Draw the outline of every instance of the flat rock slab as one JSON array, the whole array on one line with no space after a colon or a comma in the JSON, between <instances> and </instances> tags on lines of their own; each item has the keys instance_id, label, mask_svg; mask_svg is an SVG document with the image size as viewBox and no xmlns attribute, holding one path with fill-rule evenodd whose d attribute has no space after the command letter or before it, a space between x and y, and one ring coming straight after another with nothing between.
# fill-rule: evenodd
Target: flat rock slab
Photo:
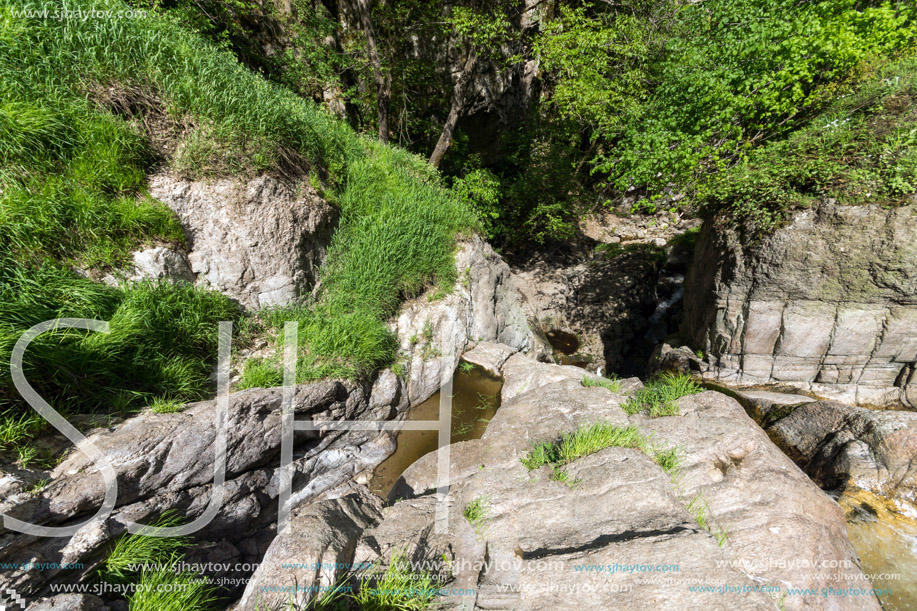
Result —
<instances>
[{"instance_id":1,"label":"flat rock slab","mask_svg":"<svg viewBox=\"0 0 917 611\"><path fill-rule=\"evenodd\" d=\"M503 365L517 350L505 344L500 344L492 342L481 342L472 349L463 354L462 359L467 362L477 366L493 376L500 376Z\"/></svg>"}]
</instances>

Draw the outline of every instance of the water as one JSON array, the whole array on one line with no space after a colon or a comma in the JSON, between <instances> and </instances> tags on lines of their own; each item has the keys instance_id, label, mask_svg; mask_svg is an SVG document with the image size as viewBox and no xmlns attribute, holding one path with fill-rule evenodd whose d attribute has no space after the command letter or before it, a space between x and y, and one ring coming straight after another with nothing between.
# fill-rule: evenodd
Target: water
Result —
<instances>
[{"instance_id":1,"label":"water","mask_svg":"<svg viewBox=\"0 0 917 611\"><path fill-rule=\"evenodd\" d=\"M480 438L499 406L499 394L502 387L502 380L491 376L476 367L468 372L457 372L453 382L452 423L451 443ZM374 493L386 498L394 485L405 470L424 455L437 449L438 432L434 430L425 431L401 431L396 436L397 450L374 470L369 486ZM434 420L439 419L440 393L436 393L426 401L409 409L406 419L411 421Z\"/></svg>"},{"instance_id":2,"label":"water","mask_svg":"<svg viewBox=\"0 0 917 611\"><path fill-rule=\"evenodd\" d=\"M848 517L847 529L849 537L860 559L864 574L899 577L895 579L872 578L872 587L876 589L890 589L892 594L879 596L884 611L912 611L917 609L917 523L885 509L881 499L876 499L865 493L843 494L839 501ZM857 511L865 505L873 511ZM865 513L866 519L861 518Z\"/></svg>"}]
</instances>

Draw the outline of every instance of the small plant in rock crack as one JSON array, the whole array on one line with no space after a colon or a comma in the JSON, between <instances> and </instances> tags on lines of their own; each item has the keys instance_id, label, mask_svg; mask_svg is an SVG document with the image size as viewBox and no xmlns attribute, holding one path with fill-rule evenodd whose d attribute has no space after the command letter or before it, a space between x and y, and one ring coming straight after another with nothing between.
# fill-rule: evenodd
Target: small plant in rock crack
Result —
<instances>
[{"instance_id":1,"label":"small plant in rock crack","mask_svg":"<svg viewBox=\"0 0 917 611\"><path fill-rule=\"evenodd\" d=\"M359 609L370 611L422 611L428 608L438 593L440 584L434 576L424 572L414 572L404 553L395 553L386 570L380 574L374 572L363 576L360 580L359 588L353 599Z\"/></svg>"},{"instance_id":2,"label":"small plant in rock crack","mask_svg":"<svg viewBox=\"0 0 917 611\"><path fill-rule=\"evenodd\" d=\"M476 365L467 361L461 361L459 364L459 369L460 373L467 374L472 372L476 369Z\"/></svg>"},{"instance_id":3,"label":"small plant in rock crack","mask_svg":"<svg viewBox=\"0 0 917 611\"><path fill-rule=\"evenodd\" d=\"M601 377L597 378L588 376L584 376L582 380L582 386L589 388L594 387L598 387L605 388L613 393L617 393L621 391L621 382L616 378L607 378Z\"/></svg>"},{"instance_id":4,"label":"small plant in rock crack","mask_svg":"<svg viewBox=\"0 0 917 611\"><path fill-rule=\"evenodd\" d=\"M489 509L489 501L487 497L483 496L479 496L465 506L463 515L467 522L474 527L476 534L482 538L486 530L485 523Z\"/></svg>"},{"instance_id":5,"label":"small plant in rock crack","mask_svg":"<svg viewBox=\"0 0 917 611\"><path fill-rule=\"evenodd\" d=\"M139 571L141 566L146 565L164 564L175 554L188 545L189 537L162 537L148 536L157 532L160 528L179 526L184 522L176 510L168 510L136 534L125 534L118 538L102 569L104 575L124 579Z\"/></svg>"},{"instance_id":6,"label":"small plant in rock crack","mask_svg":"<svg viewBox=\"0 0 917 611\"><path fill-rule=\"evenodd\" d=\"M634 414L646 410L651 418L675 415L680 413L676 402L679 398L701 392L702 388L689 376L684 374L663 373L663 374L647 382L644 388L636 392L633 398L623 405L623 409L629 414Z\"/></svg>"}]
</instances>

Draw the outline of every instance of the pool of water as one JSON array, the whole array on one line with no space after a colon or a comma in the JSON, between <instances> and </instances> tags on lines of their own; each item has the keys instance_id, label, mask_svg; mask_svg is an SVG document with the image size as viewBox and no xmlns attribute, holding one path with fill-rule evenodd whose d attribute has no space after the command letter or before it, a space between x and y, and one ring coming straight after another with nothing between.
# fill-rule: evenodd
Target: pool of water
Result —
<instances>
[{"instance_id":1,"label":"pool of water","mask_svg":"<svg viewBox=\"0 0 917 611\"><path fill-rule=\"evenodd\" d=\"M912 611L917 609L917 523L884 508L881 499L876 499L866 493L859 492L851 494L845 493L839 500L848 518L847 529L849 537L860 559L863 573L879 577L872 578L872 587L876 589L888 589L892 593L878 596L885 611ZM886 579L881 576L891 577Z\"/></svg>"},{"instance_id":2,"label":"pool of water","mask_svg":"<svg viewBox=\"0 0 917 611\"><path fill-rule=\"evenodd\" d=\"M477 367L467 372L458 371L453 379L452 424L451 443L480 438L499 406L499 394L502 387L502 380L491 376ZM406 469L424 455L437 449L438 432L434 430L426 431L402 431L397 434L396 441L397 447L394 453L374 470L369 486L374 493L386 498L397 480ZM437 393L427 400L409 410L405 419L411 421L438 420L441 394Z\"/></svg>"}]
</instances>

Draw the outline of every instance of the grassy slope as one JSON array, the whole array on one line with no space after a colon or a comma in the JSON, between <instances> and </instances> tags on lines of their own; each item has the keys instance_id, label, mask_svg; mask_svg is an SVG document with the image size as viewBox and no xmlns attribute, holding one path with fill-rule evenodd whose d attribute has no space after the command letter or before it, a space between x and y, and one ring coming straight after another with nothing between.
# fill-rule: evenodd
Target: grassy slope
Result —
<instances>
[{"instance_id":1,"label":"grassy slope","mask_svg":"<svg viewBox=\"0 0 917 611\"><path fill-rule=\"evenodd\" d=\"M271 312L263 318L279 327L285 319L301 320L302 379L333 375L360 375L395 358L395 342L384 323L404 297L431 283L452 284L454 233L474 226L473 216L440 185L438 176L416 157L363 139L314 105L250 72L230 56L165 18L61 20L21 17L22 2L0 0L0 345L0 360L6 361L15 339L29 326L54 317L88 317L111 321L111 336L78 332L48 334L34 343L27 356L27 374L43 396L68 411L115 411L162 397L190 400L209 393L207 377L216 353L216 322L240 318L231 302L214 293L161 283L110 289L74 274L71 267L103 269L123 266L131 249L148 242L180 242L181 230L169 210L144 195L144 180L155 158L138 122L116 116L91 101L112 85L141 92L154 104L138 112L160 114L185 128L171 163L186 174L270 171L295 165L324 183L327 198L342 207L342 226L334 237L317 302ZM0 382L0 443L11 447L28 440L38 422L17 395L5 367ZM67 9L124 10L117 0L78 0L59 3Z\"/></svg>"}]
</instances>

